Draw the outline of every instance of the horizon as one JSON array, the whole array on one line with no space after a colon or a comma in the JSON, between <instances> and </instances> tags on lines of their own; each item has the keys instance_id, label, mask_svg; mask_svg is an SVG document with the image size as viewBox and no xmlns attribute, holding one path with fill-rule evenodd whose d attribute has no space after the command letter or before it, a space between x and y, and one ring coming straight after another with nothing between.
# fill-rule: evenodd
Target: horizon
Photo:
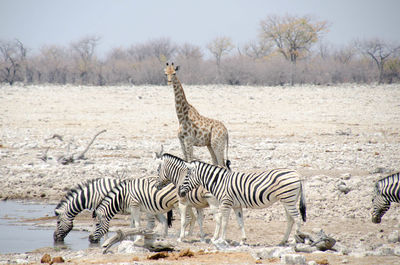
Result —
<instances>
[{"instance_id":1,"label":"horizon","mask_svg":"<svg viewBox=\"0 0 400 265\"><path fill-rule=\"evenodd\" d=\"M374 1L370 0L365 1L359 0L349 2L344 0L332 1L307 0L297 1L284 0L277 2L257 0L247 1L231 1L227 0L194 2L181 0L161 1L127 1L119 0L110 2L103 0L74 1L28 0L16 0L0 2L0 40L7 41L17 39L35 53L42 47L48 45L67 46L85 37L94 36L101 38L95 51L102 57L117 47L126 48L136 44L145 43L151 40L165 38L178 45L188 43L199 46L206 52L206 45L214 39L223 36L231 38L234 45L238 46L257 39L261 21L269 15L290 15L299 16L310 15L317 21L325 21L329 23L328 31L321 40L325 43L342 46L346 45L357 39L379 38L392 42L400 42L400 19L397 13L400 8L400 2L393 0Z\"/></svg>"}]
</instances>

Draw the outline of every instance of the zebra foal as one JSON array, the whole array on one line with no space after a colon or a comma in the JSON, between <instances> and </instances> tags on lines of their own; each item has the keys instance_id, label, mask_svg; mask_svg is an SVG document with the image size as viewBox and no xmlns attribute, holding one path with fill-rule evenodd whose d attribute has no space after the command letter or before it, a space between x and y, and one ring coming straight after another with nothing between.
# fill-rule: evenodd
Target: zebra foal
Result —
<instances>
[{"instance_id":1,"label":"zebra foal","mask_svg":"<svg viewBox=\"0 0 400 265\"><path fill-rule=\"evenodd\" d=\"M89 241L92 243L98 243L101 237L108 232L110 220L118 213L130 208L132 213L132 217L135 221L133 227L140 224L140 210L155 215L162 216L161 222L164 226L163 234L167 236L168 230L168 226L170 226L172 221L171 211L172 209L178 201L176 190L173 184L168 185L159 191L155 185L158 181L153 177L148 178L128 179L123 181L112 189L102 200L96 208L94 214L97 220L95 231L89 235ZM169 211L168 222L162 214Z\"/></svg>"},{"instance_id":2,"label":"zebra foal","mask_svg":"<svg viewBox=\"0 0 400 265\"><path fill-rule=\"evenodd\" d=\"M306 206L304 192L300 174L295 171L287 169L277 169L256 173L251 173L235 172L229 171L224 168L199 161L194 161L186 164L189 169L188 174L178 189L179 196L184 196L193 189L202 186L218 199L219 203L219 210L221 221L221 232L219 238L215 240L216 243L227 244L225 239L227 225L231 208L235 209L248 208L259 209L267 207L279 200L283 205L286 213L287 225L286 233L279 245L284 245L287 241L296 219L296 236L300 234L301 223L299 218L299 211L303 221L306 222ZM216 230L213 236L219 235L219 226L217 221ZM299 210L295 207L300 196ZM242 238L243 242L247 238Z\"/></svg>"},{"instance_id":3,"label":"zebra foal","mask_svg":"<svg viewBox=\"0 0 400 265\"><path fill-rule=\"evenodd\" d=\"M387 176L379 180L375 184L374 191L372 201L372 223L380 223L383 215L389 210L391 202L395 202L400 203L400 172Z\"/></svg>"}]
</instances>

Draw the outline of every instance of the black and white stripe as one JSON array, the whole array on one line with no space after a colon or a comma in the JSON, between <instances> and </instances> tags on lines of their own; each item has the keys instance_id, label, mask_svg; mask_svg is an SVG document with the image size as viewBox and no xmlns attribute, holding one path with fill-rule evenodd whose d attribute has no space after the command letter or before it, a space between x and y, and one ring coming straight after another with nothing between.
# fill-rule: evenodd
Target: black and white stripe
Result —
<instances>
[{"instance_id":1,"label":"black and white stripe","mask_svg":"<svg viewBox=\"0 0 400 265\"><path fill-rule=\"evenodd\" d=\"M135 220L134 224L139 224L140 219L139 212L141 210L148 213L155 214L161 214L170 211L178 201L175 186L172 184L168 185L159 191L155 185L158 180L155 178L140 178L136 179L123 180L119 185L115 186L103 199L97 207L94 213L97 219L96 228L94 232L89 237L89 241L96 244L100 239L108 230L110 220L119 212L131 208L132 216ZM161 221L164 225L164 234L166 234L168 226L167 221L164 216Z\"/></svg>"},{"instance_id":2,"label":"black and white stripe","mask_svg":"<svg viewBox=\"0 0 400 265\"><path fill-rule=\"evenodd\" d=\"M71 189L55 208L55 214L57 217L57 226L53 236L55 242L62 242L73 227L73 220L78 214L84 210L94 210L109 191L121 182L121 180L113 178L99 178L84 182Z\"/></svg>"},{"instance_id":3,"label":"black and white stripe","mask_svg":"<svg viewBox=\"0 0 400 265\"><path fill-rule=\"evenodd\" d=\"M204 241L203 221L204 217L203 208L210 207L212 212L216 214L218 206L218 203L212 195L202 187L199 187L187 193L185 197L179 199L179 206L181 218L181 226L178 241L182 241L185 236L185 229L188 224L188 220L190 217L190 230L188 234L192 234L193 230L194 216L193 218L192 208L194 207L197 212L197 220L199 225L201 240ZM166 184L173 183L177 188L187 174L188 169L185 163L185 161L178 157L165 153L167 154L160 155L157 159L159 163L158 169L159 181L158 188L164 187Z\"/></svg>"},{"instance_id":4,"label":"black and white stripe","mask_svg":"<svg viewBox=\"0 0 400 265\"><path fill-rule=\"evenodd\" d=\"M395 202L400 203L400 172L387 176L377 181L375 185L373 197L372 202L373 209L372 214L372 223L380 223L383 215L389 210L391 202Z\"/></svg>"},{"instance_id":5,"label":"black and white stripe","mask_svg":"<svg viewBox=\"0 0 400 265\"><path fill-rule=\"evenodd\" d=\"M301 223L299 219L299 212L296 206L297 202L300 196L299 208L303 221L306 221L306 208L304 192L300 174L293 170L287 169L275 169L267 171L255 173L233 172L222 167L216 166L199 161L194 161L186 164L189 169L188 175L178 189L179 196L183 196L193 189L202 186L216 197L220 204L219 210L222 219L221 221L222 231L220 236L217 241L226 243L225 239L226 229L230 209L245 208L265 208L277 201L281 202L285 209L288 223L286 232L284 237L280 244L286 243L295 221L297 226L296 233L299 233ZM218 234L216 230L214 237Z\"/></svg>"}]
</instances>

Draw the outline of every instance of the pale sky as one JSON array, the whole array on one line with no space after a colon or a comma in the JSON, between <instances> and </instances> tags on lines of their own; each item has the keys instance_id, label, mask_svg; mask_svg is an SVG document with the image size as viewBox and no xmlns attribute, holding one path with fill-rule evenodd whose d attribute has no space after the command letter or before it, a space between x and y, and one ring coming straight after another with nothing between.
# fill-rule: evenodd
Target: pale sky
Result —
<instances>
[{"instance_id":1,"label":"pale sky","mask_svg":"<svg viewBox=\"0 0 400 265\"><path fill-rule=\"evenodd\" d=\"M203 48L216 37L225 36L230 37L237 46L257 39L261 21L269 15L310 15L319 20L327 20L330 24L330 29L323 40L336 45L344 45L354 40L378 37L388 41L400 42L400 0L196 0L59 0L0 0L0 40L9 40L18 39L34 52L44 45L54 44L67 46L71 43L88 36L96 36L101 37L97 52L103 54L115 47L126 47L159 38L169 38L173 43L182 44L186 42Z\"/></svg>"}]
</instances>

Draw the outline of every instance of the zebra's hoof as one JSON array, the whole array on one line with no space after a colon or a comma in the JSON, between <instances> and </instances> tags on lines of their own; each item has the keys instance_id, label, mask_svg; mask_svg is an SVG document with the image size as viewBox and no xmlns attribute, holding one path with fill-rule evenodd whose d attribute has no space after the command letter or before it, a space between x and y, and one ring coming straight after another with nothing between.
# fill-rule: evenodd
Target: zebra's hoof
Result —
<instances>
[{"instance_id":1,"label":"zebra's hoof","mask_svg":"<svg viewBox=\"0 0 400 265\"><path fill-rule=\"evenodd\" d=\"M95 244L99 243L100 239L99 238L95 238L93 235L89 235L89 242L93 244Z\"/></svg>"}]
</instances>

